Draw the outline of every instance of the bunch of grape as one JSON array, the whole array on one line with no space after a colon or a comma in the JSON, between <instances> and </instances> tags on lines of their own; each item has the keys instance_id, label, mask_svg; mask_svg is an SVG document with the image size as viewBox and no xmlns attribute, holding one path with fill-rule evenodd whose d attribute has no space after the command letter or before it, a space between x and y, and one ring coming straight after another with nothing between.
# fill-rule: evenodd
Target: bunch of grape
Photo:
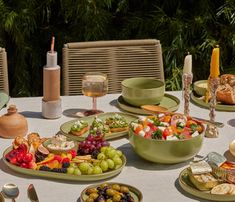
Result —
<instances>
[{"instance_id":1,"label":"bunch of grape","mask_svg":"<svg viewBox=\"0 0 235 202\"><path fill-rule=\"evenodd\" d=\"M123 164L122 156L123 156L122 152L119 150L117 150L110 146L104 146L106 147L101 147L100 151L97 156L97 159L93 159L92 162L83 162L79 164L72 164L67 168L67 172L68 174L81 175L81 174L85 175L100 174L108 171L113 170L120 168Z\"/></svg>"},{"instance_id":2,"label":"bunch of grape","mask_svg":"<svg viewBox=\"0 0 235 202\"><path fill-rule=\"evenodd\" d=\"M100 151L101 147L108 146L109 146L109 143L105 140L101 134L96 134L98 135L88 135L86 139L83 141L79 143L78 154L79 155L86 155L91 154L93 158L96 158L98 154Z\"/></svg>"}]
</instances>

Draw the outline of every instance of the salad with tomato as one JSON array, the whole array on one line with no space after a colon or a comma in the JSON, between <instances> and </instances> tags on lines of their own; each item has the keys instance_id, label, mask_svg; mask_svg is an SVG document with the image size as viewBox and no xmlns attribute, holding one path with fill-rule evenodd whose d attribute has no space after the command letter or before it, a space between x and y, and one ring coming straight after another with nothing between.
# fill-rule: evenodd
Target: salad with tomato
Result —
<instances>
[{"instance_id":1,"label":"salad with tomato","mask_svg":"<svg viewBox=\"0 0 235 202\"><path fill-rule=\"evenodd\" d=\"M141 118L137 121L131 123L131 128L134 132L135 135L140 135L146 138L149 138L163 140L171 140L188 139L196 136L203 132L204 129L202 124L198 121L195 120L190 117L186 117L186 116L181 114L165 115L161 114L163 115L149 116Z\"/></svg>"}]
</instances>

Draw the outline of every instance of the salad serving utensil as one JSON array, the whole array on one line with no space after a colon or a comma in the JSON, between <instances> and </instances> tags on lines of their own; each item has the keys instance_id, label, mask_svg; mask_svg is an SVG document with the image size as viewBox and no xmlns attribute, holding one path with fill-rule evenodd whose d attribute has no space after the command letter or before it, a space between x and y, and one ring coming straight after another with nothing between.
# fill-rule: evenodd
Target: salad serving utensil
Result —
<instances>
[{"instance_id":1,"label":"salad serving utensil","mask_svg":"<svg viewBox=\"0 0 235 202\"><path fill-rule=\"evenodd\" d=\"M30 184L27 190L28 197L31 201L32 202L39 202L39 200L35 189L33 184Z\"/></svg>"},{"instance_id":2,"label":"salad serving utensil","mask_svg":"<svg viewBox=\"0 0 235 202\"><path fill-rule=\"evenodd\" d=\"M173 112L168 111L168 109L164 107L156 105L142 105L141 108L154 114L160 114L158 113L169 114L173 114ZM213 122L209 120L201 118L195 117L191 117L194 119L205 124L212 125L216 126L220 128L224 127L224 123L218 122ZM176 113L179 114L181 113Z\"/></svg>"}]
</instances>

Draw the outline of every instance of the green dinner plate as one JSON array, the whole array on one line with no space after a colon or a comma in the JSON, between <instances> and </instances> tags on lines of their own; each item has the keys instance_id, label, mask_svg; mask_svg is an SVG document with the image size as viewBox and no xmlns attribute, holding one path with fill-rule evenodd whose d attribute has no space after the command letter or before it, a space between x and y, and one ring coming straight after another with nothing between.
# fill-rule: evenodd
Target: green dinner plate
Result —
<instances>
[{"instance_id":1,"label":"green dinner plate","mask_svg":"<svg viewBox=\"0 0 235 202\"><path fill-rule=\"evenodd\" d=\"M179 183L183 190L190 194L200 198L215 201L224 201L222 202L231 201L235 201L235 195L222 195L212 194L208 191L201 191L195 188L195 186L190 182L188 174L187 168L180 173L179 178Z\"/></svg>"},{"instance_id":2,"label":"green dinner plate","mask_svg":"<svg viewBox=\"0 0 235 202\"><path fill-rule=\"evenodd\" d=\"M137 119L138 119L138 117L133 115L117 112L106 112L108 113L104 113L96 115L85 117L69 121L61 125L60 129L63 134L69 138L75 140L79 141L83 141L87 136L89 133L89 131L80 136L77 136L69 133L72 126L77 120L82 120L88 123L90 126L96 116L102 120L105 120L106 118L114 116L116 114L118 114L124 117L127 121L129 123ZM116 132L114 132L105 136L105 139L108 140L119 138L127 135L128 134L128 130L124 130L126 131Z\"/></svg>"},{"instance_id":3,"label":"green dinner plate","mask_svg":"<svg viewBox=\"0 0 235 202\"><path fill-rule=\"evenodd\" d=\"M7 94L2 91L0 91L0 110L7 104L10 98Z\"/></svg>"},{"instance_id":4,"label":"green dinner plate","mask_svg":"<svg viewBox=\"0 0 235 202\"><path fill-rule=\"evenodd\" d=\"M104 182L107 183L109 185L117 184L121 186L124 186L128 187L129 190L131 195L134 199L134 202L142 202L143 200L143 196L141 192L136 188L132 186L126 184L115 182ZM95 184L97 185L93 185L89 186L82 191L80 197L81 202L85 202L88 197L87 193L86 195L86 190L91 188L95 188L101 185L102 184Z\"/></svg>"},{"instance_id":5,"label":"green dinner plate","mask_svg":"<svg viewBox=\"0 0 235 202\"><path fill-rule=\"evenodd\" d=\"M40 177L48 179L48 178L60 180L77 181L97 181L107 179L113 177L117 175L121 172L124 167L126 163L126 158L123 154L122 158L122 161L123 163L121 167L115 170L110 171L102 173L103 174L85 175L75 175L63 173L59 173L53 172L43 171L28 169L19 167L8 162L5 158L6 154L12 150L12 147L9 147L4 151L3 156L3 161L8 167L14 171L27 175L38 177Z\"/></svg>"},{"instance_id":6,"label":"green dinner plate","mask_svg":"<svg viewBox=\"0 0 235 202\"><path fill-rule=\"evenodd\" d=\"M195 93L191 93L191 100L196 104L200 106L205 108L209 108L209 103L205 103L203 99L202 98L195 95L193 94ZM221 111L229 111L234 112L235 110L235 105L227 105L219 103L217 103L217 105L215 107L216 110Z\"/></svg>"},{"instance_id":7,"label":"green dinner plate","mask_svg":"<svg viewBox=\"0 0 235 202\"><path fill-rule=\"evenodd\" d=\"M174 111L178 110L180 102L180 100L176 97L172 95L168 94L165 94L159 105L159 106L164 107L168 109L168 111L174 112ZM146 111L146 110L139 108L141 107L136 107L129 104L125 102L122 96L120 96L117 101L119 107L123 110L131 113L143 115L148 115L152 113Z\"/></svg>"}]
</instances>

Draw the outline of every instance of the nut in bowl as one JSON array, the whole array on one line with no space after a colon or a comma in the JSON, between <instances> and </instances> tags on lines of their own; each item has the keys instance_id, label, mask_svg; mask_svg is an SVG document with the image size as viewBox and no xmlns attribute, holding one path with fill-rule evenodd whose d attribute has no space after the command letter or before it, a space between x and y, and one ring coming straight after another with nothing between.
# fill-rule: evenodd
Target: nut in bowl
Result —
<instances>
[{"instance_id":1,"label":"nut in bowl","mask_svg":"<svg viewBox=\"0 0 235 202\"><path fill-rule=\"evenodd\" d=\"M164 96L165 90L165 86L164 82L160 81L161 80L151 78L143 77L140 77L136 78L132 78L126 79L122 81L122 96L125 101L126 102L134 106L138 107L144 105L159 104L162 99Z\"/></svg>"},{"instance_id":2,"label":"nut in bowl","mask_svg":"<svg viewBox=\"0 0 235 202\"><path fill-rule=\"evenodd\" d=\"M203 141L203 136L204 126L200 123L190 118L180 114L175 114L171 115L165 115L151 116L135 121L130 124L129 136L129 140L135 152L141 157L149 161L158 163L169 164L179 163L190 159L198 153L201 148Z\"/></svg>"}]
</instances>

